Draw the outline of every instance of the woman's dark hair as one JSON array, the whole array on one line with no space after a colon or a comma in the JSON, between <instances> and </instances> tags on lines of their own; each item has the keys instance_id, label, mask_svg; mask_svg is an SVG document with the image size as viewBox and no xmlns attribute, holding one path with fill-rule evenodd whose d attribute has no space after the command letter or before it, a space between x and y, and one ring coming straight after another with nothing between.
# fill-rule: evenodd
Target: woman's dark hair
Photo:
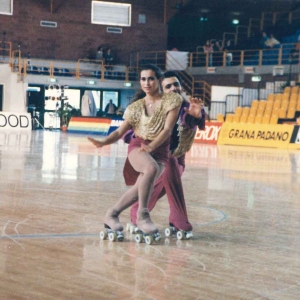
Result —
<instances>
[{"instance_id":1,"label":"woman's dark hair","mask_svg":"<svg viewBox=\"0 0 300 300\"><path fill-rule=\"evenodd\" d=\"M159 67L156 66L152 64L147 64L139 68L139 73L146 70L151 70L155 73L155 77L159 80L163 76L162 72ZM136 101L145 97L146 95L146 93L141 89L135 93L135 94L131 102L132 103Z\"/></svg>"},{"instance_id":2,"label":"woman's dark hair","mask_svg":"<svg viewBox=\"0 0 300 300\"><path fill-rule=\"evenodd\" d=\"M141 73L143 71L147 70L151 70L155 73L155 77L159 80L162 76L162 72L160 68L155 65L151 64L147 64L139 68L139 72Z\"/></svg>"}]
</instances>

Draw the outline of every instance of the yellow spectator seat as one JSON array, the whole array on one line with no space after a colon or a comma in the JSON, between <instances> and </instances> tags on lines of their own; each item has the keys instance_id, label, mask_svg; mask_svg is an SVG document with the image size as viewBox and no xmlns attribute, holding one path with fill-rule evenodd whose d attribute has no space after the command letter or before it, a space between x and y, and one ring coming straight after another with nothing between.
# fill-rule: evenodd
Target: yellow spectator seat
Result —
<instances>
[{"instance_id":1,"label":"yellow spectator seat","mask_svg":"<svg viewBox=\"0 0 300 300\"><path fill-rule=\"evenodd\" d=\"M298 98L296 108L297 111L300 111L300 98Z\"/></svg>"},{"instance_id":2,"label":"yellow spectator seat","mask_svg":"<svg viewBox=\"0 0 300 300\"><path fill-rule=\"evenodd\" d=\"M251 107L249 112L249 116L252 115L254 115L255 116L257 112L257 109L252 107Z\"/></svg>"},{"instance_id":3,"label":"yellow spectator seat","mask_svg":"<svg viewBox=\"0 0 300 300\"><path fill-rule=\"evenodd\" d=\"M287 110L283 108L280 108L279 111L279 118L286 118L286 112Z\"/></svg>"},{"instance_id":4,"label":"yellow spectator seat","mask_svg":"<svg viewBox=\"0 0 300 300\"><path fill-rule=\"evenodd\" d=\"M295 109L296 111L297 104L296 100L292 100L294 101L290 101L288 107L288 109Z\"/></svg>"},{"instance_id":5,"label":"yellow spectator seat","mask_svg":"<svg viewBox=\"0 0 300 300\"><path fill-rule=\"evenodd\" d=\"M278 123L278 115L272 115L270 120L270 124L272 124L273 125Z\"/></svg>"},{"instance_id":6,"label":"yellow spectator seat","mask_svg":"<svg viewBox=\"0 0 300 300\"><path fill-rule=\"evenodd\" d=\"M220 122L224 122L224 115L222 114L217 114L217 121Z\"/></svg>"},{"instance_id":7,"label":"yellow spectator seat","mask_svg":"<svg viewBox=\"0 0 300 300\"><path fill-rule=\"evenodd\" d=\"M291 89L291 94L298 94L299 90L299 87L297 86L293 86Z\"/></svg>"},{"instance_id":8,"label":"yellow spectator seat","mask_svg":"<svg viewBox=\"0 0 300 300\"><path fill-rule=\"evenodd\" d=\"M285 87L284 90L284 92L282 93L286 94L290 94L291 90L291 87Z\"/></svg>"},{"instance_id":9,"label":"yellow spectator seat","mask_svg":"<svg viewBox=\"0 0 300 300\"><path fill-rule=\"evenodd\" d=\"M275 109L279 109L281 105L281 101L277 100L274 102L273 109L274 110Z\"/></svg>"},{"instance_id":10,"label":"yellow spectator seat","mask_svg":"<svg viewBox=\"0 0 300 300\"><path fill-rule=\"evenodd\" d=\"M233 116L235 115L231 114L226 114L226 117L225 122L230 123L234 122L233 121Z\"/></svg>"},{"instance_id":11,"label":"yellow spectator seat","mask_svg":"<svg viewBox=\"0 0 300 300\"><path fill-rule=\"evenodd\" d=\"M239 106L237 108L236 106L235 114L233 115L237 116L241 116L243 108Z\"/></svg>"},{"instance_id":12,"label":"yellow spectator seat","mask_svg":"<svg viewBox=\"0 0 300 300\"><path fill-rule=\"evenodd\" d=\"M289 101L290 97L289 94L283 94L282 97L282 101Z\"/></svg>"},{"instance_id":13,"label":"yellow spectator seat","mask_svg":"<svg viewBox=\"0 0 300 300\"><path fill-rule=\"evenodd\" d=\"M264 110L266 106L267 102L268 101L262 100L258 102L260 103L259 104L258 109L262 108Z\"/></svg>"},{"instance_id":14,"label":"yellow spectator seat","mask_svg":"<svg viewBox=\"0 0 300 300\"><path fill-rule=\"evenodd\" d=\"M285 100L284 99L281 103L281 107L279 108L283 109L287 110L287 109L289 105L289 101Z\"/></svg>"},{"instance_id":15,"label":"yellow spectator seat","mask_svg":"<svg viewBox=\"0 0 300 300\"><path fill-rule=\"evenodd\" d=\"M233 121L231 122L235 123L239 123L240 121L240 119L241 115L238 115L234 114L233 119Z\"/></svg>"},{"instance_id":16,"label":"yellow spectator seat","mask_svg":"<svg viewBox=\"0 0 300 300\"><path fill-rule=\"evenodd\" d=\"M282 97L283 94L276 94L275 97L275 101L280 101L281 103Z\"/></svg>"},{"instance_id":17,"label":"yellow spectator seat","mask_svg":"<svg viewBox=\"0 0 300 300\"><path fill-rule=\"evenodd\" d=\"M255 108L257 110L259 102L258 100L253 100L251 104L251 108Z\"/></svg>"},{"instance_id":18,"label":"yellow spectator seat","mask_svg":"<svg viewBox=\"0 0 300 300\"><path fill-rule=\"evenodd\" d=\"M247 122L249 124L254 124L255 122L255 115L251 115L251 113L248 117Z\"/></svg>"},{"instance_id":19,"label":"yellow spectator seat","mask_svg":"<svg viewBox=\"0 0 300 300\"><path fill-rule=\"evenodd\" d=\"M255 124L261 124L262 122L262 117L263 119L262 115L258 114L257 116L256 114L255 120Z\"/></svg>"},{"instance_id":20,"label":"yellow spectator seat","mask_svg":"<svg viewBox=\"0 0 300 300\"><path fill-rule=\"evenodd\" d=\"M257 111L257 114L262 115L264 114L265 108L263 107L259 107Z\"/></svg>"},{"instance_id":21,"label":"yellow spectator seat","mask_svg":"<svg viewBox=\"0 0 300 300\"><path fill-rule=\"evenodd\" d=\"M269 124L270 122L270 120L271 116L269 115L264 115L262 119L262 124Z\"/></svg>"},{"instance_id":22,"label":"yellow spectator seat","mask_svg":"<svg viewBox=\"0 0 300 300\"><path fill-rule=\"evenodd\" d=\"M295 109L289 109L287 113L287 116L285 116L289 119L291 119L295 118L295 111L296 113Z\"/></svg>"},{"instance_id":23,"label":"yellow spectator seat","mask_svg":"<svg viewBox=\"0 0 300 300\"><path fill-rule=\"evenodd\" d=\"M267 101L266 108L267 109L272 109L274 104L274 102L272 101Z\"/></svg>"},{"instance_id":24,"label":"yellow spectator seat","mask_svg":"<svg viewBox=\"0 0 300 300\"><path fill-rule=\"evenodd\" d=\"M277 116L278 118L279 114L279 109L277 108L274 109L274 107L272 111L272 116Z\"/></svg>"},{"instance_id":25,"label":"yellow spectator seat","mask_svg":"<svg viewBox=\"0 0 300 300\"><path fill-rule=\"evenodd\" d=\"M289 97L289 101L297 101L298 97L298 95L296 94L291 94L290 99Z\"/></svg>"},{"instance_id":26,"label":"yellow spectator seat","mask_svg":"<svg viewBox=\"0 0 300 300\"><path fill-rule=\"evenodd\" d=\"M239 122L244 124L247 123L248 117L247 115L242 115L240 118Z\"/></svg>"},{"instance_id":27,"label":"yellow spectator seat","mask_svg":"<svg viewBox=\"0 0 300 300\"><path fill-rule=\"evenodd\" d=\"M242 116L244 116L248 117L250 110L250 108L248 107L243 107L242 114Z\"/></svg>"},{"instance_id":28,"label":"yellow spectator seat","mask_svg":"<svg viewBox=\"0 0 300 300\"><path fill-rule=\"evenodd\" d=\"M269 94L267 97L267 101L274 101L275 99L275 95L273 94Z\"/></svg>"},{"instance_id":29,"label":"yellow spectator seat","mask_svg":"<svg viewBox=\"0 0 300 300\"><path fill-rule=\"evenodd\" d=\"M269 118L272 114L272 108L266 108L264 112L263 116L269 116Z\"/></svg>"}]
</instances>

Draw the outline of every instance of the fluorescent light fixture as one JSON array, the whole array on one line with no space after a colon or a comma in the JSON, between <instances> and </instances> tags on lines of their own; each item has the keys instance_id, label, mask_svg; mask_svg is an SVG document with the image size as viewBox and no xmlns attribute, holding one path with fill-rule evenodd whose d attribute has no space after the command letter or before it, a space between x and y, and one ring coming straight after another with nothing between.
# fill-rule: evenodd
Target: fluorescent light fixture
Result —
<instances>
[{"instance_id":1,"label":"fluorescent light fixture","mask_svg":"<svg viewBox=\"0 0 300 300\"><path fill-rule=\"evenodd\" d=\"M261 76L252 76L251 79L252 82L260 82L261 80Z\"/></svg>"},{"instance_id":2,"label":"fluorescent light fixture","mask_svg":"<svg viewBox=\"0 0 300 300\"><path fill-rule=\"evenodd\" d=\"M41 88L39 87L28 87L27 91L28 91L31 92L29 91L34 92L40 92Z\"/></svg>"},{"instance_id":3,"label":"fluorescent light fixture","mask_svg":"<svg viewBox=\"0 0 300 300\"><path fill-rule=\"evenodd\" d=\"M233 19L232 22L232 24L237 25L239 24L239 20L237 19Z\"/></svg>"},{"instance_id":4,"label":"fluorescent light fixture","mask_svg":"<svg viewBox=\"0 0 300 300\"><path fill-rule=\"evenodd\" d=\"M132 85L132 83L130 82L125 82L124 85L126 87L131 87Z\"/></svg>"},{"instance_id":5,"label":"fluorescent light fixture","mask_svg":"<svg viewBox=\"0 0 300 300\"><path fill-rule=\"evenodd\" d=\"M54 83L58 81L57 80L56 78L50 78L49 81L50 82Z\"/></svg>"},{"instance_id":6,"label":"fluorescent light fixture","mask_svg":"<svg viewBox=\"0 0 300 300\"><path fill-rule=\"evenodd\" d=\"M88 79L87 84L91 85L95 85L96 83L97 82L93 80L89 80Z\"/></svg>"}]
</instances>

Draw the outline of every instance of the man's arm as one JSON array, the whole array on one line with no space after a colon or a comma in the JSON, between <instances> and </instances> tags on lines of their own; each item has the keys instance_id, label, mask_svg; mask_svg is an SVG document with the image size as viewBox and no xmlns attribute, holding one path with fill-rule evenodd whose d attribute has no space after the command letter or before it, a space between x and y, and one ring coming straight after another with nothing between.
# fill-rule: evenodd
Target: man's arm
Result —
<instances>
[{"instance_id":1,"label":"man's arm","mask_svg":"<svg viewBox=\"0 0 300 300\"><path fill-rule=\"evenodd\" d=\"M181 121L183 125L183 126L187 127L194 130L197 125L199 129L204 130L205 128L205 111L203 106L203 102L200 99L196 98L190 98L190 103L189 107L184 107L185 115L184 113L181 117Z\"/></svg>"}]
</instances>

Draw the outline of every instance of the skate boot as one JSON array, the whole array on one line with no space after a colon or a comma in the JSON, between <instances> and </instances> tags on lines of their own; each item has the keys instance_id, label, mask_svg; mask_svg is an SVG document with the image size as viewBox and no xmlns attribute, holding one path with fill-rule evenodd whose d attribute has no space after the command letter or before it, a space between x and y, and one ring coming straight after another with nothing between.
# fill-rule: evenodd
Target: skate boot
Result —
<instances>
[{"instance_id":1,"label":"skate boot","mask_svg":"<svg viewBox=\"0 0 300 300\"><path fill-rule=\"evenodd\" d=\"M104 240L108 238L111 241L124 241L123 226L120 222L118 217L119 213L115 210L111 209L109 209L105 216L104 223L105 230L100 232L100 239Z\"/></svg>"},{"instance_id":2,"label":"skate boot","mask_svg":"<svg viewBox=\"0 0 300 300\"><path fill-rule=\"evenodd\" d=\"M171 223L169 223L169 227L165 229L165 233L166 237L175 236L176 236L178 240L189 239L192 237L193 237L193 235L192 231L187 231L181 230L177 228Z\"/></svg>"},{"instance_id":3,"label":"skate boot","mask_svg":"<svg viewBox=\"0 0 300 300\"><path fill-rule=\"evenodd\" d=\"M146 242L147 245L152 244L154 241L157 242L161 240L161 237L156 226L155 226L150 217L150 215L148 209L144 209L140 214L137 220L137 228L138 228L135 233L136 233L135 240L138 243Z\"/></svg>"}]
</instances>

